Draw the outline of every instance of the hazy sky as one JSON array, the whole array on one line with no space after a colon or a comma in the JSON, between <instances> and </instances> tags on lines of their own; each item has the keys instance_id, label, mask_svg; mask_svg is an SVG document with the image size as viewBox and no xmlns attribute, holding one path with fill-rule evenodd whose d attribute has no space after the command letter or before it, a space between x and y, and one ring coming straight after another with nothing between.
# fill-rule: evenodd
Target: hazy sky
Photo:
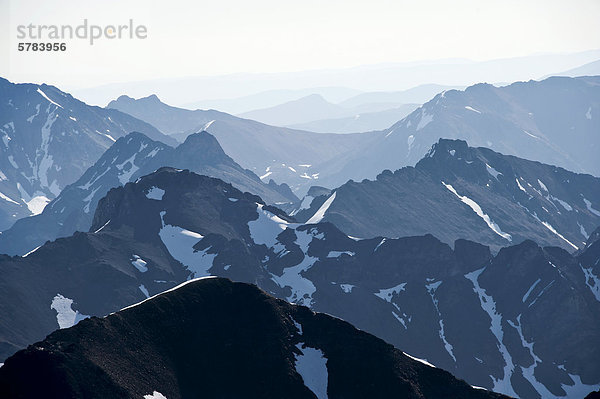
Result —
<instances>
[{"instance_id":1,"label":"hazy sky","mask_svg":"<svg viewBox=\"0 0 600 399\"><path fill-rule=\"evenodd\" d=\"M301 1L271 0L222 0L216 1L154 0L0 0L3 22L0 74L14 81L48 81L66 88L87 87L113 82L166 77L216 75L240 72L275 72L346 67L368 64L404 62L428 59L463 58L478 60L518 56L544 52L572 52L600 48L600 0L452 0L411 0L305 0ZM29 23L46 25L81 24L84 18L97 25L134 23L147 25L148 37L143 40L100 40L92 46L84 40L68 40L66 53L17 53L16 25Z\"/></svg>"}]
</instances>

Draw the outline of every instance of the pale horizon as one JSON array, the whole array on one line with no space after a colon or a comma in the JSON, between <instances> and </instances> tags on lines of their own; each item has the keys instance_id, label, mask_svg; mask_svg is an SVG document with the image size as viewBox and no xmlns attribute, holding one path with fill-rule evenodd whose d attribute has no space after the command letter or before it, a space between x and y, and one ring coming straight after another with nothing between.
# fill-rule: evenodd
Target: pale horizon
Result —
<instances>
[{"instance_id":1,"label":"pale horizon","mask_svg":"<svg viewBox=\"0 0 600 399\"><path fill-rule=\"evenodd\" d=\"M355 1L306 2L298 3L265 0L249 3L238 0L229 0L218 4L177 0L168 3L136 0L125 2L110 0L97 4L68 0L57 0L47 4L32 0L0 0L6 35L1 44L8 55L0 66L1 75L15 82L43 81L71 91L117 83L196 77L218 77L242 74L274 74L351 69L385 64L396 65L454 60L488 61L544 54L568 54L600 49L600 25L596 22L600 11L600 2L592 0L562 1L491 1L484 4L475 0L414 2L377 0L368 3ZM42 25L80 24L85 19L97 25L120 24L131 20L148 28L147 38L142 40L100 40L92 45L83 40L66 40L69 49L64 53L19 53L16 48L16 26L32 23Z\"/></svg>"}]
</instances>

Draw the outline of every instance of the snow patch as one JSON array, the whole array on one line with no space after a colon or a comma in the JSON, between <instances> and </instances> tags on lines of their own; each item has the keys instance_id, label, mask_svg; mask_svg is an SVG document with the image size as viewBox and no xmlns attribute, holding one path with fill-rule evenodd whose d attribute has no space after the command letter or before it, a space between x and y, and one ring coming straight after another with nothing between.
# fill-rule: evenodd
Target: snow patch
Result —
<instances>
[{"instance_id":1,"label":"snow patch","mask_svg":"<svg viewBox=\"0 0 600 399\"><path fill-rule=\"evenodd\" d=\"M405 287L407 283L401 283L393 287L386 289L381 289L376 293L374 293L374 295L386 301L391 303L391 299L392 300L394 295L398 295L401 292L405 290Z\"/></svg>"},{"instance_id":2,"label":"snow patch","mask_svg":"<svg viewBox=\"0 0 600 399\"><path fill-rule=\"evenodd\" d=\"M340 287L344 293L351 293L353 288L355 287L355 285L349 284L340 284Z\"/></svg>"},{"instance_id":3,"label":"snow patch","mask_svg":"<svg viewBox=\"0 0 600 399\"><path fill-rule=\"evenodd\" d=\"M0 192L0 198L8 202L15 203L13 204L19 205L21 205L20 204L4 194Z\"/></svg>"},{"instance_id":4,"label":"snow patch","mask_svg":"<svg viewBox=\"0 0 600 399\"><path fill-rule=\"evenodd\" d=\"M428 125L433 119L433 115L429 114L426 113L424 109L422 109L421 116L421 118L416 128L416 132L422 129Z\"/></svg>"},{"instance_id":5,"label":"snow patch","mask_svg":"<svg viewBox=\"0 0 600 399\"><path fill-rule=\"evenodd\" d=\"M529 296L533 290L541 280L539 277L531 286L525 294L522 299L522 303L525 303Z\"/></svg>"},{"instance_id":6,"label":"snow patch","mask_svg":"<svg viewBox=\"0 0 600 399\"><path fill-rule=\"evenodd\" d=\"M138 288L139 288L141 292L145 295L146 298L150 298L148 290L146 288L142 283Z\"/></svg>"},{"instance_id":7,"label":"snow patch","mask_svg":"<svg viewBox=\"0 0 600 399\"><path fill-rule=\"evenodd\" d=\"M121 309L118 311L122 311L136 307L142 304L159 296L176 290L188 284L202 280L212 278L216 278L216 276L205 276L203 277L190 279L172 288L150 297L144 300ZM113 315L115 312L109 314Z\"/></svg>"},{"instance_id":8,"label":"snow patch","mask_svg":"<svg viewBox=\"0 0 600 399\"><path fill-rule=\"evenodd\" d=\"M301 351L301 355L294 354L295 358L295 367L296 371L302 378L306 387L319 399L327 399L328 373L326 364L327 360L321 350L308 347L304 344L300 343L295 346Z\"/></svg>"},{"instance_id":9,"label":"snow patch","mask_svg":"<svg viewBox=\"0 0 600 399\"><path fill-rule=\"evenodd\" d=\"M308 255L309 246L315 236L312 228L310 231L300 231L296 230L295 233L297 238L295 242L300 248L304 255L303 260L295 266L284 268L283 272L281 276L271 275L273 280L281 287L290 287L291 291L291 295L286 298L287 302L298 303L305 306L310 307L312 303L312 295L317 289L310 280L302 276L301 273L311 268L318 259Z\"/></svg>"},{"instance_id":10,"label":"snow patch","mask_svg":"<svg viewBox=\"0 0 600 399\"><path fill-rule=\"evenodd\" d=\"M153 186L154 187L151 187L146 195L148 199L158 200L162 200L165 190L161 189L157 187Z\"/></svg>"},{"instance_id":11,"label":"snow patch","mask_svg":"<svg viewBox=\"0 0 600 399\"><path fill-rule=\"evenodd\" d=\"M105 224L94 232L94 233L98 233L106 227L110 222L110 220L108 220Z\"/></svg>"},{"instance_id":12,"label":"snow patch","mask_svg":"<svg viewBox=\"0 0 600 399\"><path fill-rule=\"evenodd\" d=\"M592 118L591 112L592 108L590 107L589 107L585 115L586 117L586 119L591 120Z\"/></svg>"},{"instance_id":13,"label":"snow patch","mask_svg":"<svg viewBox=\"0 0 600 399\"><path fill-rule=\"evenodd\" d=\"M526 368L522 366L520 366L523 376L528 380L538 393L540 393L542 398L549 398L554 396L544 385L537 380L534 374L534 371L538 364L543 361L534 353L533 347L533 343L528 342L525 338L523 334L521 320L521 314L518 315L516 324L509 320L507 320L508 324L517 330L520 337L522 346L528 349L530 354L534 361L533 364Z\"/></svg>"},{"instance_id":14,"label":"snow patch","mask_svg":"<svg viewBox=\"0 0 600 399\"><path fill-rule=\"evenodd\" d=\"M26 202L26 204L32 215L36 215L41 214L47 205L51 200L44 195L40 195L33 197L31 200Z\"/></svg>"},{"instance_id":15,"label":"snow patch","mask_svg":"<svg viewBox=\"0 0 600 399\"><path fill-rule=\"evenodd\" d=\"M585 282L588 287L598 301L600 302L600 279L598 276L594 275L591 268L585 268L580 265L585 277Z\"/></svg>"},{"instance_id":16,"label":"snow patch","mask_svg":"<svg viewBox=\"0 0 600 399\"><path fill-rule=\"evenodd\" d=\"M600 217L600 211L597 210L593 208L591 202L585 198L583 198L583 200L588 210L595 215Z\"/></svg>"},{"instance_id":17,"label":"snow patch","mask_svg":"<svg viewBox=\"0 0 600 399\"><path fill-rule=\"evenodd\" d=\"M469 106L465 106L465 109L472 111L476 113L481 114L481 111L475 109Z\"/></svg>"},{"instance_id":18,"label":"snow patch","mask_svg":"<svg viewBox=\"0 0 600 399\"><path fill-rule=\"evenodd\" d=\"M307 224L315 224L320 222L324 217L326 212L329 208L334 200L336 196L336 192L333 192L333 193L322 205L317 211L306 223Z\"/></svg>"},{"instance_id":19,"label":"snow patch","mask_svg":"<svg viewBox=\"0 0 600 399\"><path fill-rule=\"evenodd\" d=\"M37 247L23 255L21 256L24 258L35 252L40 248L41 248L41 245Z\"/></svg>"},{"instance_id":20,"label":"snow patch","mask_svg":"<svg viewBox=\"0 0 600 399\"><path fill-rule=\"evenodd\" d=\"M544 192L549 192L546 186L541 180L537 179L537 181L542 190L546 191Z\"/></svg>"},{"instance_id":21,"label":"snow patch","mask_svg":"<svg viewBox=\"0 0 600 399\"><path fill-rule=\"evenodd\" d=\"M409 135L407 139L408 152L410 152L413 146L415 138L414 135Z\"/></svg>"},{"instance_id":22,"label":"snow patch","mask_svg":"<svg viewBox=\"0 0 600 399\"><path fill-rule=\"evenodd\" d=\"M554 229L554 227L547 222L543 221L540 222L549 230L554 234L560 238L575 249L578 250L579 248L568 240L562 235Z\"/></svg>"},{"instance_id":23,"label":"snow patch","mask_svg":"<svg viewBox=\"0 0 600 399\"><path fill-rule=\"evenodd\" d=\"M215 121L216 120L212 120L207 123L206 124L203 128L202 130L206 131Z\"/></svg>"},{"instance_id":24,"label":"snow patch","mask_svg":"<svg viewBox=\"0 0 600 399\"><path fill-rule=\"evenodd\" d=\"M452 185L441 182L445 187L454 194L464 203L470 207L479 217L483 219L490 229L503 238L512 243L512 237L510 234L502 232L500 228L488 215L484 213L481 207L474 201L468 197L459 195L453 187Z\"/></svg>"},{"instance_id":25,"label":"snow patch","mask_svg":"<svg viewBox=\"0 0 600 399\"><path fill-rule=\"evenodd\" d=\"M491 175L496 179L497 179L498 175L501 175L502 173L497 171L497 170L488 164L486 162L486 168L487 172Z\"/></svg>"},{"instance_id":26,"label":"snow patch","mask_svg":"<svg viewBox=\"0 0 600 399\"><path fill-rule=\"evenodd\" d=\"M330 251L327 256L327 258L335 258L339 257L343 254L349 255L350 256L354 256L355 254L355 252L347 251Z\"/></svg>"},{"instance_id":27,"label":"snow patch","mask_svg":"<svg viewBox=\"0 0 600 399\"><path fill-rule=\"evenodd\" d=\"M457 361L455 356L453 353L453 347L447 340L445 336L445 332L443 319L441 313L439 309L439 301L435 296L435 292L442 283L442 281L438 281L425 286L431 298L439 318L439 336L443 343L446 350L455 362Z\"/></svg>"},{"instance_id":28,"label":"snow patch","mask_svg":"<svg viewBox=\"0 0 600 399\"><path fill-rule=\"evenodd\" d=\"M383 238L378 244L373 251L374 252L376 252L379 247L385 243L386 239L387 238Z\"/></svg>"},{"instance_id":29,"label":"snow patch","mask_svg":"<svg viewBox=\"0 0 600 399\"><path fill-rule=\"evenodd\" d=\"M144 395L144 399L167 399L163 394L157 391L153 391L153 393L152 394Z\"/></svg>"},{"instance_id":30,"label":"snow patch","mask_svg":"<svg viewBox=\"0 0 600 399\"><path fill-rule=\"evenodd\" d=\"M539 137L532 134L525 130L523 130L524 133L533 138L538 139L539 139Z\"/></svg>"},{"instance_id":31,"label":"snow patch","mask_svg":"<svg viewBox=\"0 0 600 399\"><path fill-rule=\"evenodd\" d=\"M57 294L53 299L50 308L55 310L57 314L56 318L60 329L69 328L76 324L80 321L90 316L80 314L79 312L72 309L73 300L65 297L61 294Z\"/></svg>"},{"instance_id":32,"label":"snow patch","mask_svg":"<svg viewBox=\"0 0 600 399\"><path fill-rule=\"evenodd\" d=\"M37 92L41 95L47 100L54 105L59 106L57 107L64 108L59 104L57 103L52 100L38 87Z\"/></svg>"},{"instance_id":33,"label":"snow patch","mask_svg":"<svg viewBox=\"0 0 600 399\"><path fill-rule=\"evenodd\" d=\"M210 275L209 270L213 265L213 261L217 254L208 254L207 252L210 247L202 251L196 251L193 247L196 243L204 237L200 234L177 226L167 225L164 222L165 211L161 211L160 215L161 217L162 227L159 233L160 238L173 258L182 263L191 273L190 278L201 277Z\"/></svg>"},{"instance_id":34,"label":"snow patch","mask_svg":"<svg viewBox=\"0 0 600 399\"><path fill-rule=\"evenodd\" d=\"M437 367L424 359L422 359L412 356L405 352L403 352L405 356L406 356L416 361L426 365L433 368L435 368Z\"/></svg>"},{"instance_id":35,"label":"snow patch","mask_svg":"<svg viewBox=\"0 0 600 399\"><path fill-rule=\"evenodd\" d=\"M134 254L133 257L135 259L131 262L133 266L137 268L141 273L147 272L148 270L147 266L147 262L142 259L137 255Z\"/></svg>"},{"instance_id":36,"label":"snow patch","mask_svg":"<svg viewBox=\"0 0 600 399\"><path fill-rule=\"evenodd\" d=\"M27 118L27 122L32 123L33 119L37 116L39 115L40 107L41 104L37 104L36 107L36 113Z\"/></svg>"},{"instance_id":37,"label":"snow patch","mask_svg":"<svg viewBox=\"0 0 600 399\"><path fill-rule=\"evenodd\" d=\"M580 229L580 232L586 240L590 237L589 236L585 229L583 225L581 225L578 221L577 223Z\"/></svg>"},{"instance_id":38,"label":"snow patch","mask_svg":"<svg viewBox=\"0 0 600 399\"><path fill-rule=\"evenodd\" d=\"M265 174L261 176L260 177L261 180L263 180L272 174L272 172L270 171Z\"/></svg>"},{"instance_id":39,"label":"snow patch","mask_svg":"<svg viewBox=\"0 0 600 399\"><path fill-rule=\"evenodd\" d=\"M264 205L256 203L257 207L258 219L248 222L248 225L251 237L254 242L259 245L263 244L270 248L274 246L277 242L277 236L290 225L289 223L270 212L263 209Z\"/></svg>"},{"instance_id":40,"label":"snow patch","mask_svg":"<svg viewBox=\"0 0 600 399\"><path fill-rule=\"evenodd\" d=\"M309 209L314 197L307 195L302 200L300 205L298 209L296 209L290 213L290 216L293 216L302 210L307 209Z\"/></svg>"},{"instance_id":41,"label":"snow patch","mask_svg":"<svg viewBox=\"0 0 600 399\"><path fill-rule=\"evenodd\" d=\"M131 176L140 168L135 165L134 161L138 153L135 153L129 158L120 164L116 165L117 168L120 172L118 176L121 185L125 185L126 183L130 181ZM129 169L125 170L125 165L130 164Z\"/></svg>"},{"instance_id":42,"label":"snow patch","mask_svg":"<svg viewBox=\"0 0 600 399\"><path fill-rule=\"evenodd\" d=\"M513 397L519 397L514 391L510 381L514 369L514 365L511 356L503 342L502 315L497 312L495 300L479 285L478 278L485 269L485 268L474 271L464 276L473 283L473 288L479 298L481 307L489 316L491 320L490 330L496 338L498 348L504 360L505 364L502 378L497 378L490 376L494 385L492 390L506 394Z\"/></svg>"},{"instance_id":43,"label":"snow patch","mask_svg":"<svg viewBox=\"0 0 600 399\"><path fill-rule=\"evenodd\" d=\"M574 384L573 385L561 384L562 388L566 393L565 398L583 398L593 391L597 391L600 387L600 385L588 385L583 383L580 376L568 373L569 377L573 380Z\"/></svg>"}]
</instances>

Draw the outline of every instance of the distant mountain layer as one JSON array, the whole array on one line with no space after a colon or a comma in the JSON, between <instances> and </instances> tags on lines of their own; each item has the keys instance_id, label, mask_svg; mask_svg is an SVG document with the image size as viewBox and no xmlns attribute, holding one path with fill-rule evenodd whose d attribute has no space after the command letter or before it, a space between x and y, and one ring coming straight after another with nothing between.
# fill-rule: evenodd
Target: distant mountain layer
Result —
<instances>
[{"instance_id":1,"label":"distant mountain layer","mask_svg":"<svg viewBox=\"0 0 600 399\"><path fill-rule=\"evenodd\" d=\"M329 193L307 197L293 215L299 220L308 221L318 214L318 220L332 222L348 235L365 238L379 236L399 237L431 233L449 245L461 237L491 246L494 250L529 239L544 245L559 246L570 251L583 248L591 233L600 223L600 178L571 172L556 167L501 154L485 148L468 147L465 141L442 139L432 147L426 156L414 167L406 167L393 172L385 171L372 181L349 182Z\"/></svg>"},{"instance_id":2,"label":"distant mountain layer","mask_svg":"<svg viewBox=\"0 0 600 399\"><path fill-rule=\"evenodd\" d=\"M183 134L187 135L201 131L205 125L214 120L219 119L223 119L228 120L237 118L226 113L213 110L198 110L192 111L185 109L173 107L161 102L155 94L144 98L136 99L123 95L117 99L110 102L106 108L111 109L115 109L128 114L145 121L151 124L167 135Z\"/></svg>"},{"instance_id":3,"label":"distant mountain layer","mask_svg":"<svg viewBox=\"0 0 600 399\"><path fill-rule=\"evenodd\" d=\"M100 201L89 233L80 233L45 245L25 257L0 257L0 360L59 328L66 328L89 316L103 316L196 277L214 275L255 284L276 297L342 318L408 352L476 385L521 398L581 397L600 387L599 347L600 277L600 229L591 234L587 244L576 256L556 247L541 248L530 240L504 249L494 257L486 246L460 239L451 248L430 235L417 237L358 239L346 236L330 223L299 224L276 208L268 206L258 197L238 190L222 181L170 168L165 168L111 191ZM46 354L75 372L78 364L87 371L88 357L98 353L100 370L115 372L107 358L121 364L124 356L139 365L123 376L141 375L158 364L160 370L173 370L154 349L146 351L146 337L164 336L172 328L179 332L176 342L186 348L219 348L226 351L236 340L225 340L222 345L204 345L200 336L191 347L186 334L213 328L217 323L187 324L169 304L182 303L175 297L157 302L169 318L149 307L150 320L159 323L157 328L114 330L124 341L107 334L96 340L82 338L125 320L119 316L85 321L76 328L54 334L42 345L49 351L30 350L9 360L0 371L9 385L18 380L12 370L27 368L32 358L37 367L46 367ZM236 296L230 301L243 315L223 335L263 325L252 311ZM133 385L168 395L172 385L149 386ZM292 315L309 337L309 323ZM339 332L327 335L344 344L343 335ZM184 318L202 317L202 312L193 311ZM210 305L210 313L230 308ZM105 339L113 349L95 345ZM257 348L247 360L265 353ZM364 364L379 371L380 362ZM307 346L322 350L328 360L326 346ZM63 358L61 346L74 355ZM70 363L68 359L79 358L83 363ZM170 378L170 371L156 378ZM197 378L197 368L189 366Z\"/></svg>"},{"instance_id":4,"label":"distant mountain layer","mask_svg":"<svg viewBox=\"0 0 600 399\"><path fill-rule=\"evenodd\" d=\"M271 126L249 120L228 117L209 122L204 128L216 137L226 153L243 167L251 170L266 181L272 179L279 183L287 183L298 196L303 196L313 184L334 189L349 180L373 179L385 169L395 170L404 166L415 165L440 138L466 139L470 146L484 146L503 153L600 176L600 164L596 159L600 144L600 116L600 91L599 78L587 78L552 78L539 82L531 81L498 88L487 84L474 85L463 91L452 90L441 93L387 130L358 134L319 134ZM151 111L158 115L166 105L158 105Z\"/></svg>"},{"instance_id":5,"label":"distant mountain layer","mask_svg":"<svg viewBox=\"0 0 600 399\"><path fill-rule=\"evenodd\" d=\"M337 118L338 117L347 116L348 110L327 101L321 96L317 94L312 94L302 98L281 104L268 108L251 111L239 115L240 117L254 120L271 125L278 126L283 126L304 123L317 120Z\"/></svg>"},{"instance_id":6,"label":"distant mountain layer","mask_svg":"<svg viewBox=\"0 0 600 399\"><path fill-rule=\"evenodd\" d=\"M219 398L232 397L273 398L346 398L384 397L439 398L455 397L479 399L504 397L498 394L475 388L445 372L412 359L383 341L336 318L273 298L254 286L222 279L204 279L190 281L172 290L106 317L86 320L71 329L59 331L10 359L0 371L0 394L4 398L74 397L97 398L176 398L199 397Z\"/></svg>"},{"instance_id":7,"label":"distant mountain layer","mask_svg":"<svg viewBox=\"0 0 600 399\"><path fill-rule=\"evenodd\" d=\"M68 185L75 181L119 138L133 131L142 132L154 139L169 144L177 143L145 122L118 111L89 106L52 86L29 84L14 84L0 77L0 177L0 231L7 229L18 219L40 213L48 202L53 199Z\"/></svg>"},{"instance_id":8,"label":"distant mountain layer","mask_svg":"<svg viewBox=\"0 0 600 399\"><path fill-rule=\"evenodd\" d=\"M200 100L220 98L237 98L267 91L278 91L281 87L300 92L299 98L302 94L319 93L329 100L336 102L344 98L348 98L358 91L368 92L405 90L414 86L435 83L442 85L457 85L466 86L481 82L510 82L534 79L553 73L574 68L600 58L600 49L568 54L547 54L480 61L472 61L464 59L445 59L392 64L388 63L362 66L349 68L276 73L248 73L207 76L168 78L129 82L122 82L78 90L75 94L93 104L106 104L111 100L125 93L135 97L144 97L154 93L169 103L178 106L193 104L194 108L204 108L208 107ZM256 108L263 108L270 105L258 99ZM236 111L216 106L208 106L230 112ZM305 93L304 88L318 88ZM284 98L271 105L289 100Z\"/></svg>"},{"instance_id":9,"label":"distant mountain layer","mask_svg":"<svg viewBox=\"0 0 600 399\"><path fill-rule=\"evenodd\" d=\"M334 119L329 119L319 120L293 125L287 127L298 129L322 133L348 133L365 132L375 130L383 130L405 117L420 106L417 104L406 104L401 106L388 109L382 111L358 113L353 116Z\"/></svg>"},{"instance_id":10,"label":"distant mountain layer","mask_svg":"<svg viewBox=\"0 0 600 399\"><path fill-rule=\"evenodd\" d=\"M273 183L265 184L252 172L241 167L225 154L214 137L206 132L189 135L185 142L174 149L162 143L154 141L139 133L132 133L116 141L95 164L89 168L79 180L65 188L56 199L50 202L41 214L19 220L9 229L0 234L0 253L12 255L24 255L50 240L71 235L76 231L86 231L90 228L97 203L111 188L120 186L152 172L163 166L168 166L191 170L198 173L220 178L242 190L258 194L270 204L292 203L298 200L287 186Z\"/></svg>"},{"instance_id":11,"label":"distant mountain layer","mask_svg":"<svg viewBox=\"0 0 600 399\"><path fill-rule=\"evenodd\" d=\"M554 74L554 75L561 76L577 77L580 76L595 76L600 75L600 60L597 60L569 70Z\"/></svg>"},{"instance_id":12,"label":"distant mountain layer","mask_svg":"<svg viewBox=\"0 0 600 399\"><path fill-rule=\"evenodd\" d=\"M463 92L453 90L442 93L387 130L385 138L365 152L365 161L369 166L365 172L386 169L395 170L399 164L414 165L439 138L458 139L466 140L471 146L484 146L500 152L563 167L576 172L582 172L600 176L600 163L597 155L600 149L600 77L586 77L578 78L554 77L539 82L533 81L518 83L499 88L485 84L479 84L468 88Z\"/></svg>"},{"instance_id":13,"label":"distant mountain layer","mask_svg":"<svg viewBox=\"0 0 600 399\"><path fill-rule=\"evenodd\" d=\"M380 132L344 135L334 134L322 134L267 125L262 123L214 111L192 111L169 106L152 97L137 100L121 97L109 105L125 112L130 111L150 123L156 123L156 119L176 120L175 125L181 132L171 136L183 142L191 131L197 131L198 126L215 136L226 153L242 166L256 173L263 181L268 182L272 179L276 182L288 184L296 195L303 196L312 184L332 186L341 184L353 177L346 174L335 177L331 182L331 174L335 174L338 160L345 160L346 156L361 148L365 148L384 135ZM321 166L331 162L334 168L331 172L323 170ZM208 117L215 118L207 121Z\"/></svg>"}]
</instances>

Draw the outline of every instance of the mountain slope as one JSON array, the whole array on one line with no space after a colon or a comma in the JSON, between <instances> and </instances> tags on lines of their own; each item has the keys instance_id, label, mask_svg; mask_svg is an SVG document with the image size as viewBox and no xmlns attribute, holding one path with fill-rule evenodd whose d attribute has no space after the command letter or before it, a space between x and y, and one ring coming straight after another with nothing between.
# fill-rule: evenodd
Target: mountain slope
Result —
<instances>
[{"instance_id":1,"label":"mountain slope","mask_svg":"<svg viewBox=\"0 0 600 399\"><path fill-rule=\"evenodd\" d=\"M356 107L363 106L367 104L379 104L384 103L397 105L415 103L423 104L431 99L437 94L443 91L453 89L464 89L464 86L448 86L433 84L425 84L401 91L391 91L373 92L361 93L340 103L341 106L348 107Z\"/></svg>"},{"instance_id":2,"label":"mountain slope","mask_svg":"<svg viewBox=\"0 0 600 399\"><path fill-rule=\"evenodd\" d=\"M600 224L600 179L589 175L577 174L556 167L501 154L485 148L471 148L464 141L441 139L415 167L406 167L393 172L385 171L372 181L349 182L336 189L334 193L305 201L303 212L294 212L298 220L305 221L318 214L320 220L332 222L347 234L359 237L372 237L380 235L398 237L430 233L450 244L460 237L490 245L494 250L529 238L543 245L559 246L571 251L584 247L589 233Z\"/></svg>"},{"instance_id":3,"label":"mountain slope","mask_svg":"<svg viewBox=\"0 0 600 399\"><path fill-rule=\"evenodd\" d=\"M579 397L600 387L600 369L597 363L600 322L596 316L600 311L598 256L598 232L592 233L590 243L575 256L555 247L542 248L529 241L504 249L494 257L486 246L459 239L452 248L430 235L395 239L379 237L363 240L348 237L330 223L298 224L277 208L266 206L260 198L240 191L221 181L165 167L155 173L110 191L99 203L90 233L82 233L47 244L25 257L0 257L0 353L5 357L42 338L57 327L68 327L89 315L103 316L195 277L214 275L255 284L276 297L340 317L417 357L423 358L473 384L524 398Z\"/></svg>"},{"instance_id":4,"label":"mountain slope","mask_svg":"<svg viewBox=\"0 0 600 399\"><path fill-rule=\"evenodd\" d=\"M223 179L241 190L256 193L270 203L294 202L298 200L286 186L279 186L272 182L268 185L263 183L255 174L242 168L225 154L214 137L204 132L188 136L185 142L174 149L162 143L154 141L139 133L132 133L118 140L106 152L78 181L66 187L60 195L48 205L40 215L21 219L0 235L0 253L12 255L23 255L50 240L71 235L76 231L87 231L90 227L97 203L111 188L126 184L163 166L172 166Z\"/></svg>"},{"instance_id":5,"label":"mountain slope","mask_svg":"<svg viewBox=\"0 0 600 399\"><path fill-rule=\"evenodd\" d=\"M502 395L473 388L442 370L430 367L410 358L383 341L356 329L347 322L272 298L254 286L222 279L202 279L188 282L172 290L104 318L87 320L70 329L56 332L43 341L9 359L0 371L0 394L5 398L71 397L104 398L109 397L140 398L144 396L165 397L172 399L189 397L318 398L410 397L419 398L498 398ZM195 345L194 342L209 342L211 345Z\"/></svg>"},{"instance_id":6,"label":"mountain slope","mask_svg":"<svg viewBox=\"0 0 600 399\"><path fill-rule=\"evenodd\" d=\"M583 65L576 68L571 69L559 73L555 73L554 76L567 76L571 77L586 76L596 76L600 75L600 60L596 60Z\"/></svg>"},{"instance_id":7,"label":"mountain slope","mask_svg":"<svg viewBox=\"0 0 600 399\"><path fill-rule=\"evenodd\" d=\"M277 126L284 126L309 122L324 119L329 119L346 116L349 110L327 101L320 95L316 94L312 94L307 96L272 107L250 111L239 115L242 118L255 120L267 124Z\"/></svg>"},{"instance_id":8,"label":"mountain slope","mask_svg":"<svg viewBox=\"0 0 600 399\"><path fill-rule=\"evenodd\" d=\"M398 106L389 106L389 108L379 111L358 113L352 116L334 119L318 120L287 126L291 128L323 133L348 133L365 132L385 129L402 119L419 107L419 104L405 104Z\"/></svg>"},{"instance_id":9,"label":"mountain slope","mask_svg":"<svg viewBox=\"0 0 600 399\"><path fill-rule=\"evenodd\" d=\"M472 86L461 92L453 90L439 94L410 115L388 129L383 140L367 151L371 154L369 167L374 170L396 169L400 166L414 165L439 138L466 140L472 146L484 146L506 154L559 166L571 170L600 176L600 164L597 160L597 154L600 150L600 137L597 133L600 129L600 102L600 77L586 77L578 78L554 77L541 81L521 82L498 88L484 83Z\"/></svg>"},{"instance_id":10,"label":"mountain slope","mask_svg":"<svg viewBox=\"0 0 600 399\"><path fill-rule=\"evenodd\" d=\"M201 131L204 126L213 120L220 119L235 119L235 117L226 113L213 110L189 110L170 106L161 102L155 94L144 98L134 99L125 95L123 95L108 104L106 108L111 109L115 109L133 116L149 123L167 135L182 134L187 134L187 135Z\"/></svg>"},{"instance_id":11,"label":"mountain slope","mask_svg":"<svg viewBox=\"0 0 600 399\"><path fill-rule=\"evenodd\" d=\"M110 105L125 112L129 110L150 123L157 123L155 116L159 115L166 120L176 120L175 126L184 133L173 134L173 137L183 142L190 132L202 125L202 129L215 136L226 153L243 167L256 173L263 181L268 182L272 179L276 182L288 184L296 195L302 196L312 184L316 183L333 187L342 184L354 175L344 174L335 177L333 181L329 180L337 171L336 167L325 170L320 166L337 159L345 159L346 155L367 147L383 136L381 132L342 135L336 134L322 134L266 125L262 123L214 111L193 111L172 107L160 102L156 97L149 97L145 99L133 100L122 97ZM207 122L208 115L215 118Z\"/></svg>"},{"instance_id":12,"label":"mountain slope","mask_svg":"<svg viewBox=\"0 0 600 399\"><path fill-rule=\"evenodd\" d=\"M89 106L52 86L29 84L14 84L0 77L0 139L0 231L9 227L20 218L41 212L49 201L57 196L61 190L79 178L102 154L115 140L133 131L140 131L152 138L170 144L175 142L146 123L118 111Z\"/></svg>"},{"instance_id":13,"label":"mountain slope","mask_svg":"<svg viewBox=\"0 0 600 399\"><path fill-rule=\"evenodd\" d=\"M408 116L384 131L356 135L361 141L340 151L336 149L327 156L317 160L294 162L311 164L306 176L319 173L319 181L306 180L304 186L314 184L331 188L339 186L349 180L373 179L385 169L395 170L404 166L415 165L440 138L466 140L471 146L484 146L503 153L562 167L574 171L600 176L600 166L596 155L599 151L600 118L594 116L600 113L600 85L598 77L569 78L555 77L538 82L534 81L517 83L504 87L479 84L462 91L451 90L441 93ZM253 149L256 143L248 143L242 148L230 136L241 129L228 122L224 125L215 123L208 130L215 135L227 153L247 168L256 167L258 176L273 170L265 170L276 163L269 164L263 160L279 159L287 145L280 144L277 151L268 151L269 147ZM291 181L285 174L272 174L274 181ZM246 147L262 155L251 156L244 151ZM304 189L296 191L301 196L308 190ZM285 163L297 167L290 161Z\"/></svg>"}]
</instances>

